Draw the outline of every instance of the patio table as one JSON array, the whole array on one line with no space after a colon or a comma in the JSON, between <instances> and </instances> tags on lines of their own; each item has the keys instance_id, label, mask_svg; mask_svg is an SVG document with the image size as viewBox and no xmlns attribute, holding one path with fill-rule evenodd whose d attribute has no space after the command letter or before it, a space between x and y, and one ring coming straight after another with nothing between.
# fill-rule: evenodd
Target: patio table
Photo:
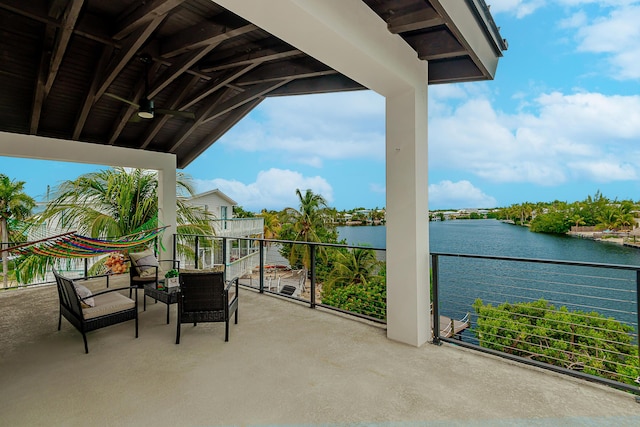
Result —
<instances>
[{"instance_id":1,"label":"patio table","mask_svg":"<svg viewBox=\"0 0 640 427\"><path fill-rule=\"evenodd\" d=\"M148 296L154 299L156 302L159 301L167 305L167 324L171 323L170 322L170 305L178 302L179 287L161 288L162 289L157 288L155 283L150 284L144 285L144 290L143 307L146 312L146 297ZM164 280L160 280L158 285L164 285Z\"/></svg>"}]
</instances>

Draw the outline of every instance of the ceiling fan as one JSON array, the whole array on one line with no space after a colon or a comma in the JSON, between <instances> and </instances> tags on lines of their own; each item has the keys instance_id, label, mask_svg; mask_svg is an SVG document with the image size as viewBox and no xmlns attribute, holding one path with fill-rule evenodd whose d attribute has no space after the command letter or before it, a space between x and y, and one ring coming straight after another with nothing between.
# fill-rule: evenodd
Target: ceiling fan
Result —
<instances>
[{"instance_id":1,"label":"ceiling fan","mask_svg":"<svg viewBox=\"0 0 640 427\"><path fill-rule=\"evenodd\" d=\"M193 112L173 110L159 108L155 108L154 100L148 98L149 86L149 65L153 59L148 55L144 54L139 57L140 61L145 64L145 87L143 96L139 104L115 94L107 92L103 94L112 98L131 105L138 109L137 114L132 117L130 121L137 122L143 119L153 119L156 113L159 114L169 115L191 119L195 119L195 115Z\"/></svg>"}]
</instances>

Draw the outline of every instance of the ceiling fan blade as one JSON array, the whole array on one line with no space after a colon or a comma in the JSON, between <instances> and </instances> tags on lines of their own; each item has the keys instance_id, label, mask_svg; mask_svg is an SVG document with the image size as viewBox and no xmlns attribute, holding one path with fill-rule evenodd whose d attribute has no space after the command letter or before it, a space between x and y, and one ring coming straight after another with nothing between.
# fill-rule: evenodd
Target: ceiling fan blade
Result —
<instances>
[{"instance_id":1,"label":"ceiling fan blade","mask_svg":"<svg viewBox=\"0 0 640 427\"><path fill-rule=\"evenodd\" d=\"M171 110L156 108L154 113L169 115L191 119L195 119L195 115L193 112L183 111Z\"/></svg>"},{"instance_id":2,"label":"ceiling fan blade","mask_svg":"<svg viewBox=\"0 0 640 427\"><path fill-rule=\"evenodd\" d=\"M105 92L104 95L120 101L131 105L137 108L139 108L139 104L135 103L136 102L131 101L112 93Z\"/></svg>"},{"instance_id":3,"label":"ceiling fan blade","mask_svg":"<svg viewBox=\"0 0 640 427\"><path fill-rule=\"evenodd\" d=\"M140 117L136 114L133 114L128 121L128 122L133 123L138 123L145 119Z\"/></svg>"}]
</instances>

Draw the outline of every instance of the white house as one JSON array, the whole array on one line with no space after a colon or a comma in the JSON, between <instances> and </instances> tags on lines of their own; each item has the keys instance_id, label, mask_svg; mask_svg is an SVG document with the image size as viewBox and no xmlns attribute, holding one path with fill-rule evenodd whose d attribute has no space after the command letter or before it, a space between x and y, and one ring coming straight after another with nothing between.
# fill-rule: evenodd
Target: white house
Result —
<instances>
[{"instance_id":1,"label":"white house","mask_svg":"<svg viewBox=\"0 0 640 427\"><path fill-rule=\"evenodd\" d=\"M218 219L225 220L233 217L233 206L237 206L237 202L236 202L218 189L214 189L209 191L195 195L189 198L185 199L190 205L203 207L206 211L211 213Z\"/></svg>"}]
</instances>

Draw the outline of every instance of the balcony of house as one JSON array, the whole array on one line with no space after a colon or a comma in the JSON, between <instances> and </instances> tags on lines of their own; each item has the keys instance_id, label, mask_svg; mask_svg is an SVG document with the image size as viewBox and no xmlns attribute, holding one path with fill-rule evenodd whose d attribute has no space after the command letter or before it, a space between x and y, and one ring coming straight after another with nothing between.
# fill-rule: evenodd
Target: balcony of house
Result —
<instances>
[{"instance_id":1,"label":"balcony of house","mask_svg":"<svg viewBox=\"0 0 640 427\"><path fill-rule=\"evenodd\" d=\"M144 311L141 290L139 297L139 336L136 340L131 321L88 333L90 353L85 355L80 333L63 319L61 330L57 332L58 302L55 286L45 285L1 291L0 373L4 392L0 410L5 425L107 424L124 425L228 425L321 424L325 425L417 423L421 425L639 425L638 380L637 271L636 267L434 253L429 261L433 272L432 304L433 343L417 348L386 339L384 267L384 249L247 239L246 247L254 247L252 270L237 276L225 262L226 279L239 278L239 324L230 324L230 340L224 343L224 323L183 324L180 345L176 345L176 305L170 305L170 322L165 321L167 305L147 299ZM366 282L348 281L338 265L346 265L352 254L369 273ZM241 242L216 236L221 251ZM110 276L112 286L128 285L128 275ZM311 263L302 262L305 250Z\"/></svg>"},{"instance_id":2,"label":"balcony of house","mask_svg":"<svg viewBox=\"0 0 640 427\"><path fill-rule=\"evenodd\" d=\"M215 232L215 235L221 237L261 237L264 231L264 218L234 218L232 219L216 219L211 221Z\"/></svg>"}]
</instances>

